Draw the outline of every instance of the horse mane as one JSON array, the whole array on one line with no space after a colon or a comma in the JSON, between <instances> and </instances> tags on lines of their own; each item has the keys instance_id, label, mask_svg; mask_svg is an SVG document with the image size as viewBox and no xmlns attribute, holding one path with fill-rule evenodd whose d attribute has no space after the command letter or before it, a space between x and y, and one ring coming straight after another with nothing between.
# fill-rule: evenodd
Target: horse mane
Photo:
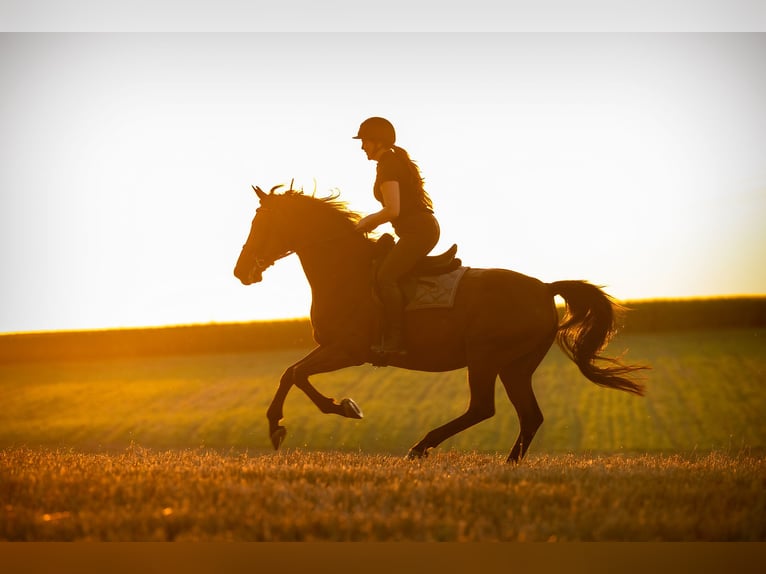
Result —
<instances>
[{"instance_id":1,"label":"horse mane","mask_svg":"<svg viewBox=\"0 0 766 574\"><path fill-rule=\"evenodd\" d=\"M271 189L270 198L284 198L313 211L325 215L330 219L336 219L346 225L354 225L363 217L358 213L349 209L346 201L340 199L340 191L336 190L328 196L320 197L316 197L315 192L310 195L305 194L302 189L292 189L292 187L282 193L273 193L279 186Z\"/></svg>"}]
</instances>

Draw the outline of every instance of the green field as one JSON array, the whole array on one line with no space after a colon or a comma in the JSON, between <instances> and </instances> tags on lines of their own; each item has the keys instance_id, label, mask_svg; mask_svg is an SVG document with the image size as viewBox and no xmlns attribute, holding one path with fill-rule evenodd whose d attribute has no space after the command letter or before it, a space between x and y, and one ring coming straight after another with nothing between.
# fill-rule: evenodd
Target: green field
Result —
<instances>
[{"instance_id":1,"label":"green field","mask_svg":"<svg viewBox=\"0 0 766 574\"><path fill-rule=\"evenodd\" d=\"M119 450L133 444L149 448L195 448L200 446L256 452L270 451L265 414L283 369L306 353L306 348L249 353L13 364L0 365L0 392L4 402L0 414L0 447L18 446L75 448L87 451ZM766 446L766 329L731 329L618 336L609 351L617 352L627 347L629 360L649 364L653 369L646 374L647 396L639 397L598 387L585 380L559 349L554 346L535 375L534 386L546 420L531 447L530 454L583 453L685 453L715 450L734 452L746 449L762 452ZM317 388L334 398L352 397L362 408L366 417L359 421L321 414L297 388L292 391L285 404L286 448L402 454L428 430L460 414L467 407L468 391L464 371L435 374L362 366L313 377ZM495 416L445 442L439 449L507 454L519 428L515 412L498 384Z\"/></svg>"},{"instance_id":2,"label":"green field","mask_svg":"<svg viewBox=\"0 0 766 574\"><path fill-rule=\"evenodd\" d=\"M299 348L253 352L56 361L15 361L0 365L0 541L34 540L513 541L766 541L766 424L766 328L631 333L617 337L608 351L616 354L627 347L629 361L650 364L645 398L600 388L585 379L555 346L535 374L535 389L546 420L520 467L503 463L519 428L514 410L498 385L496 416L448 440L424 461L404 460L408 448L430 429L461 413L467 405L468 391L464 372L429 374L363 366L314 377L317 388L334 398L354 397L366 415L359 421L322 414L295 388L284 406L288 436L281 452L274 453L268 438L265 412L283 370L308 350Z\"/></svg>"}]
</instances>

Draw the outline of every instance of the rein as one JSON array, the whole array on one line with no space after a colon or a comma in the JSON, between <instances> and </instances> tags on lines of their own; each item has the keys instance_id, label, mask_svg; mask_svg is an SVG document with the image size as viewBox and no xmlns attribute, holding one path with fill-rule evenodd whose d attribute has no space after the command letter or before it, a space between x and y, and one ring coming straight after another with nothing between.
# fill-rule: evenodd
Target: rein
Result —
<instances>
[{"instance_id":1,"label":"rein","mask_svg":"<svg viewBox=\"0 0 766 574\"><path fill-rule=\"evenodd\" d=\"M328 236L321 236L317 238L315 234L319 231L315 225L313 230L315 237L294 242L289 241L290 237L285 235L285 231L294 228L295 222L280 210L273 207L264 205L263 199L267 197L259 188L254 188L262 201L261 205L257 211L268 212L270 216L264 223L266 228L262 231L273 240L272 245L276 248L279 244L286 246L292 244L291 248L273 254L266 254L255 258L254 265L251 271L252 276L261 272L273 265L279 260L285 258L294 253L306 252L347 238L351 241L353 236L359 233L352 227L347 227L342 230L334 229L328 230Z\"/></svg>"},{"instance_id":2,"label":"rein","mask_svg":"<svg viewBox=\"0 0 766 574\"><path fill-rule=\"evenodd\" d=\"M304 241L303 243L296 247L283 252L269 259L257 257L255 261L256 270L262 271L273 265L278 261L295 253L315 248L344 239L349 234L345 232L330 237L309 241Z\"/></svg>"}]
</instances>

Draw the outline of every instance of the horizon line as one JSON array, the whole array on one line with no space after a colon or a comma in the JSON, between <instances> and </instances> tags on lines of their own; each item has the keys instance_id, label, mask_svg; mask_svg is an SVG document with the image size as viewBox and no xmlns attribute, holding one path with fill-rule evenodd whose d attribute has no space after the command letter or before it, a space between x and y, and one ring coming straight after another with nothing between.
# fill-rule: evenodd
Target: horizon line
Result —
<instances>
[{"instance_id":1,"label":"horizon line","mask_svg":"<svg viewBox=\"0 0 766 574\"><path fill-rule=\"evenodd\" d=\"M196 328L218 326L229 326L246 325L258 323L275 323L305 321L310 321L310 317L306 315L291 316L259 319L248 319L229 321L217 321L178 323L168 323L122 326L87 327L79 328L62 328L4 331L0 331L0 337L76 333L153 330L180 328ZM614 299L618 304L630 310L630 305L638 303L667 302L680 302L749 299L766 299L766 293L754 293L754 294L690 296L655 297L640 299Z\"/></svg>"}]
</instances>

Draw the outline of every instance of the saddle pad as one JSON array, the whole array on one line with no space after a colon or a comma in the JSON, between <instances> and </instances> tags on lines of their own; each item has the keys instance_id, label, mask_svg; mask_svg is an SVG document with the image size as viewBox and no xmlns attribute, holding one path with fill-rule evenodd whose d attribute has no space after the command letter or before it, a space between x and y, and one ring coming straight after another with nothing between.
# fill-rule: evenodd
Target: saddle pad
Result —
<instances>
[{"instance_id":1,"label":"saddle pad","mask_svg":"<svg viewBox=\"0 0 766 574\"><path fill-rule=\"evenodd\" d=\"M461 278L468 268L462 266L451 272L435 276L422 276L414 278L404 289L407 300L406 310L449 307L453 306L458 285Z\"/></svg>"}]
</instances>

